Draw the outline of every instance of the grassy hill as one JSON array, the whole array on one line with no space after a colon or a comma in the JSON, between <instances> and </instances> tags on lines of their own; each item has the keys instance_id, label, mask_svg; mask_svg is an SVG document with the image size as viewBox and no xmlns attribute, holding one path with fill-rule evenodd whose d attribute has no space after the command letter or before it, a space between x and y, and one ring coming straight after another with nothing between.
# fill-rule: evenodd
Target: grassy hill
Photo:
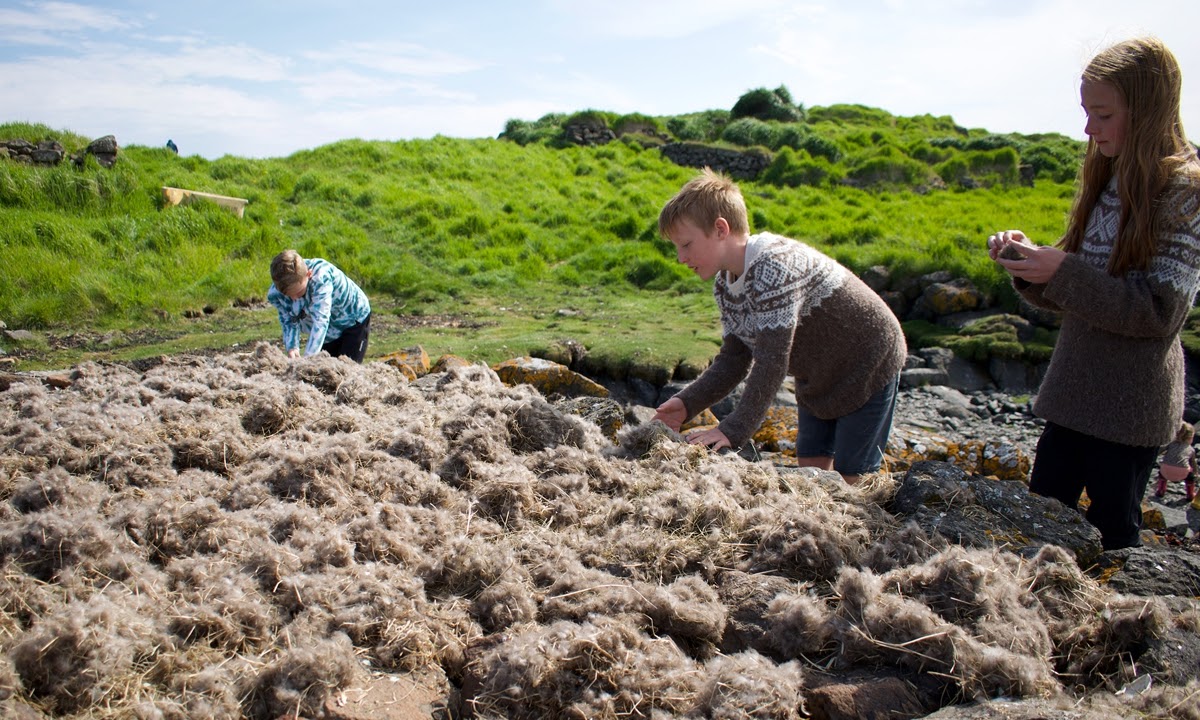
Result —
<instances>
[{"instance_id":1,"label":"grassy hill","mask_svg":"<svg viewBox=\"0 0 1200 720\"><path fill-rule=\"evenodd\" d=\"M420 343L433 357L447 351L490 362L517 354L540 354L565 338L584 343L600 366L619 371L631 361L670 367L707 362L720 340L709 286L675 262L672 246L655 233L660 206L696 171L665 160L658 145L680 139L766 153L772 162L758 180L741 182L750 210L752 231L772 230L813 244L858 272L880 263L900 277L947 269L1003 299L1012 293L983 250L985 235L998 228L1018 227L1045 243L1062 232L1079 145L1061 136L999 136L958 127L948 118L903 118L860 106L800 109L784 120L770 119L780 102L775 90L775 104L748 108L769 119L724 110L670 118L616 116L596 111L509 123L497 139L347 140L277 159L181 157L164 148L123 146L118 165L36 167L0 160L0 318L9 327L39 331L34 356L22 356L22 367L59 366L87 358L122 358L278 339L274 313L264 305L270 257L287 247L337 263L365 287L376 311L370 356ZM173 186L249 199L243 219L210 204L164 208L160 187ZM0 123L0 138L57 139L70 153L84 148L90 139L40 125ZM580 121L611 128L618 139L595 147L565 143L564 128ZM1034 179L1032 187L1019 181L1022 164Z\"/></svg>"}]
</instances>

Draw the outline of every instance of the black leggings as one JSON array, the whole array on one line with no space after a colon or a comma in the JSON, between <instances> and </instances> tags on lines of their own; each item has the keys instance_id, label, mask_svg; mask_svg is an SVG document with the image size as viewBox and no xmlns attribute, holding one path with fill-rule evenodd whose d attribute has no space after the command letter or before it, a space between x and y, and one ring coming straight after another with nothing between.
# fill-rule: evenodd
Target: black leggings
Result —
<instances>
[{"instance_id":1,"label":"black leggings","mask_svg":"<svg viewBox=\"0 0 1200 720\"><path fill-rule=\"evenodd\" d=\"M1103 548L1109 550L1140 545L1141 505L1160 448L1132 446L1103 440L1048 422L1037 444L1029 491L1057 499L1074 509L1085 488L1090 501L1086 514L1087 520L1101 531Z\"/></svg>"},{"instance_id":2,"label":"black leggings","mask_svg":"<svg viewBox=\"0 0 1200 720\"><path fill-rule=\"evenodd\" d=\"M363 321L342 331L341 335L337 339L326 342L321 348L335 357L344 355L359 363L363 362L367 348L369 332L370 314Z\"/></svg>"}]
</instances>

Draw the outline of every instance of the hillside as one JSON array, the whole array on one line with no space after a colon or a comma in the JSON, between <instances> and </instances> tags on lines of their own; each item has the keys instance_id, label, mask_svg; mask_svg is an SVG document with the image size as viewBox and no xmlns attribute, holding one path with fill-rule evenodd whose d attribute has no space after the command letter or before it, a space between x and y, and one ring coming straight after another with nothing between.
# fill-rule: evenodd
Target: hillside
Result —
<instances>
[{"instance_id":1,"label":"hillside","mask_svg":"<svg viewBox=\"0 0 1200 720\"><path fill-rule=\"evenodd\" d=\"M41 168L0 160L0 243L7 259L0 268L0 321L42 333L22 362L69 363L83 359L242 343L274 337L273 318L263 306L269 258L284 247L331 259L360 281L394 332L373 336L371 355L420 342L432 353L456 352L490 360L537 351L567 336L582 342L600 357L645 356L666 366L705 361L716 348L715 314L707 286L674 261L672 248L655 233L658 208L695 171L665 159L662 145L685 142L760 154L771 163L758 179L743 181L754 231L771 230L810 242L859 272L880 263L901 277L947 269L1003 299L1008 285L981 251L985 235L996 227L1018 226L1045 242L1060 232L1072 189L1057 158L1071 145L1065 137L999 136L958 127L948 118L904 118L857 106L806 109L802 119L785 122L713 111L672 118L616 117L593 111L531 122L511 121L498 139L466 140L443 138L389 142L348 140L274 159L179 157L166 148L124 147L114 168L88 162ZM210 205L163 208L163 185L249 199L243 219ZM90 139L38 125L0 124L0 138L53 139L73 154ZM581 122L609 130L614 139L601 145L575 145L563 139Z\"/></svg>"}]
</instances>

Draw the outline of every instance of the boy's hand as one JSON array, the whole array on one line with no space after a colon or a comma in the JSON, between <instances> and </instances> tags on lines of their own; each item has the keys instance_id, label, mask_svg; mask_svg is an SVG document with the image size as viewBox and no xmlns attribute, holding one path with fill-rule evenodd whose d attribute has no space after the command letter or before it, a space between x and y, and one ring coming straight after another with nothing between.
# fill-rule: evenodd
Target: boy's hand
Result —
<instances>
[{"instance_id":1,"label":"boy's hand","mask_svg":"<svg viewBox=\"0 0 1200 720\"><path fill-rule=\"evenodd\" d=\"M717 428L694 432L685 437L689 444L702 444L707 446L714 451L718 451L724 448L731 448L732 446L726 435Z\"/></svg>"},{"instance_id":2,"label":"boy's hand","mask_svg":"<svg viewBox=\"0 0 1200 720\"><path fill-rule=\"evenodd\" d=\"M300 352L299 348L293 348L288 350L288 358L297 358L300 356Z\"/></svg>"},{"instance_id":3,"label":"boy's hand","mask_svg":"<svg viewBox=\"0 0 1200 720\"><path fill-rule=\"evenodd\" d=\"M661 421L674 431L679 432L682 424L687 418L687 411L683 402L676 397L672 397L658 407L655 414L652 419Z\"/></svg>"}]
</instances>

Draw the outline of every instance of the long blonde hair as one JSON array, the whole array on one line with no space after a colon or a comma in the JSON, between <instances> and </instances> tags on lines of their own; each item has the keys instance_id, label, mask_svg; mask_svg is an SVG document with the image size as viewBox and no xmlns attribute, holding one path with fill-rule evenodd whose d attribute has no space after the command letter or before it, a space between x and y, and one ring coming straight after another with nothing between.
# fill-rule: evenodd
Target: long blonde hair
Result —
<instances>
[{"instance_id":1,"label":"long blonde hair","mask_svg":"<svg viewBox=\"0 0 1200 720\"><path fill-rule=\"evenodd\" d=\"M1091 60L1082 74L1083 81L1108 83L1118 91L1128 110L1125 138L1121 152L1114 158L1102 156L1094 140L1089 140L1067 229L1058 246L1068 252L1076 252L1081 247L1089 215L1112 177L1116 176L1121 209L1118 232L1108 267L1109 275L1118 276L1132 269L1147 269L1156 250L1157 201L1173 175L1183 166L1196 159L1196 150L1185 138L1180 112L1181 72L1176 58L1162 42L1154 38L1138 38L1116 44L1102 51Z\"/></svg>"}]
</instances>

